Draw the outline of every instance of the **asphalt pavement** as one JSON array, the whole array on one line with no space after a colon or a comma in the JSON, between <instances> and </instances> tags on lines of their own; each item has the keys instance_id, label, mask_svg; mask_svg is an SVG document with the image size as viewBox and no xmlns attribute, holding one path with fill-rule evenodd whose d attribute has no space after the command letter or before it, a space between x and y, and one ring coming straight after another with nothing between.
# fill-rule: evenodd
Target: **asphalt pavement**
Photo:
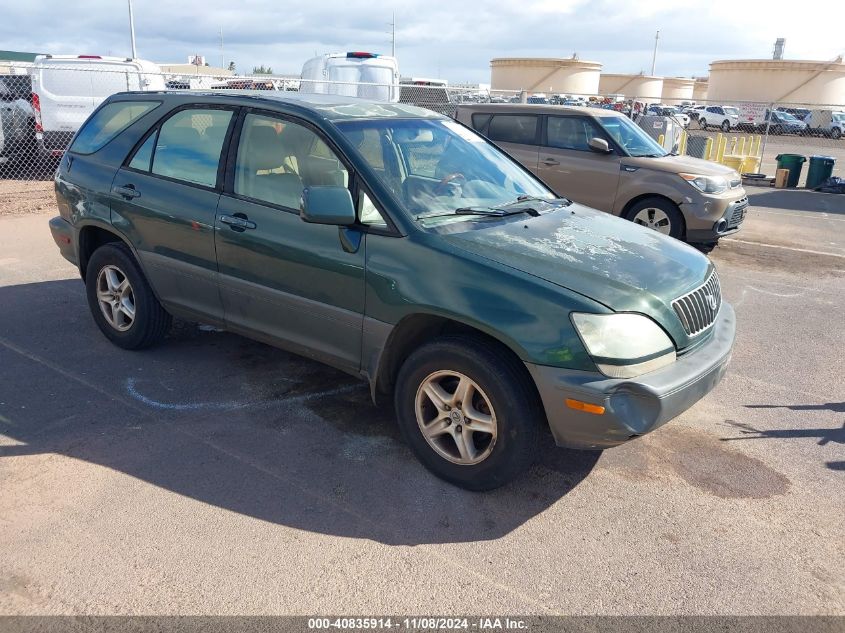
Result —
<instances>
[{"instance_id":1,"label":"asphalt pavement","mask_svg":"<svg viewBox=\"0 0 845 633\"><path fill-rule=\"evenodd\" d=\"M163 345L143 352L125 352L107 343L90 318L78 273L57 254L43 213L0 218L0 614L760 614L845 614L845 353L845 197L794 191L775 196L759 189L745 229L710 253L719 270L725 298L738 310L738 338L730 369L719 387L685 414L652 434L601 454L556 449L548 435L540 463L508 488L481 494L456 489L425 472L399 438L391 410L372 406L365 385L313 362L227 333L180 321Z\"/></svg>"}]
</instances>

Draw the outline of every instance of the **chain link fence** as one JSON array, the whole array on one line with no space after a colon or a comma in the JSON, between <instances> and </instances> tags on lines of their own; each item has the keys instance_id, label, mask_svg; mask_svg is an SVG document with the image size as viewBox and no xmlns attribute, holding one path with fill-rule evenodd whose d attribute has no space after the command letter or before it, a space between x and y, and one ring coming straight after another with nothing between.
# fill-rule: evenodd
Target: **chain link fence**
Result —
<instances>
[{"instance_id":1,"label":"chain link fence","mask_svg":"<svg viewBox=\"0 0 845 633\"><path fill-rule=\"evenodd\" d=\"M309 81L287 76L219 76L200 74L176 74L91 63L68 66L53 65L46 71L24 63L7 68L0 76L0 192L28 191L27 181L49 181L73 136L87 117L108 95L128 90L252 90L330 94L403 103L427 108L453 118L461 104L496 103L534 103L616 110L629 115L669 151L723 163L762 182L775 176L779 155L830 156L834 161L831 175L845 177L845 104L815 105L785 102L773 103L732 100L706 101L679 100L663 101L637 96L533 93L448 86L433 80L396 85L319 81ZM799 186L806 185L806 176L802 176Z\"/></svg>"}]
</instances>

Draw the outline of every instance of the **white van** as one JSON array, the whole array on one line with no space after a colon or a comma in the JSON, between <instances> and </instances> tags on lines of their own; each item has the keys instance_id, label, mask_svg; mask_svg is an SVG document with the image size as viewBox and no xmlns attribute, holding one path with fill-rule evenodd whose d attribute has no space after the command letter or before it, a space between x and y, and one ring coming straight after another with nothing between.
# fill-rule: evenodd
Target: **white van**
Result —
<instances>
[{"instance_id":1,"label":"white van","mask_svg":"<svg viewBox=\"0 0 845 633\"><path fill-rule=\"evenodd\" d=\"M399 102L399 79L398 62L394 57L364 52L349 52L322 55L308 60L303 66L299 91L305 93L328 94L364 98L380 101Z\"/></svg>"},{"instance_id":2,"label":"white van","mask_svg":"<svg viewBox=\"0 0 845 633\"><path fill-rule=\"evenodd\" d=\"M156 64L145 60L85 55L74 56L54 55L41 55L36 57L31 71L32 79L32 102L35 118L36 139L40 150L49 155L61 155L67 147L75 132L99 104L107 97L118 92L145 90L164 90L166 86L161 70Z\"/></svg>"},{"instance_id":3,"label":"white van","mask_svg":"<svg viewBox=\"0 0 845 633\"><path fill-rule=\"evenodd\" d=\"M810 133L823 135L838 139L845 135L845 112L830 110L812 110L805 119Z\"/></svg>"}]
</instances>

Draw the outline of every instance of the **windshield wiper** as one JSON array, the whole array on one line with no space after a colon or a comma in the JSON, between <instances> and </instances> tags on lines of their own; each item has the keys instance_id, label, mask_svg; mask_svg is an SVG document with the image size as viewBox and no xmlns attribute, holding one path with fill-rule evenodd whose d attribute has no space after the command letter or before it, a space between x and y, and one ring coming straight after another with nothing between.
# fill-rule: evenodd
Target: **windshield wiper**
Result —
<instances>
[{"instance_id":1,"label":"windshield wiper","mask_svg":"<svg viewBox=\"0 0 845 633\"><path fill-rule=\"evenodd\" d=\"M572 201L566 198L547 198L529 195L520 195L516 200L496 206L497 209L506 208L527 202L541 202L553 206L568 206Z\"/></svg>"},{"instance_id":2,"label":"windshield wiper","mask_svg":"<svg viewBox=\"0 0 845 633\"><path fill-rule=\"evenodd\" d=\"M498 207L461 207L449 212L439 212L428 214L421 214L416 216L416 220L423 219L452 216L455 215L471 215L497 217L502 217L526 213L533 216L539 215L538 210L531 208L522 208L506 210Z\"/></svg>"},{"instance_id":3,"label":"windshield wiper","mask_svg":"<svg viewBox=\"0 0 845 633\"><path fill-rule=\"evenodd\" d=\"M539 212L535 209L531 207L525 207L507 210L501 207L465 207L454 210L454 215L480 215L501 217L525 213L535 217L539 216Z\"/></svg>"}]
</instances>

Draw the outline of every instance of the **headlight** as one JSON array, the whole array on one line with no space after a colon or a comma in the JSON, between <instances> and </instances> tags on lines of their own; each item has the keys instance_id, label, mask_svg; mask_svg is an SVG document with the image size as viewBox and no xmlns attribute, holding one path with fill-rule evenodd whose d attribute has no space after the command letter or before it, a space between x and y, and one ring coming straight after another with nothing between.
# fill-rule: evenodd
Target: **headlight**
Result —
<instances>
[{"instance_id":1,"label":"headlight","mask_svg":"<svg viewBox=\"0 0 845 633\"><path fill-rule=\"evenodd\" d=\"M642 315L628 313L604 314L572 313L571 319L587 350L602 373L612 378L629 378L652 371L676 361L676 352L673 343L662 329L652 320Z\"/></svg>"},{"instance_id":2,"label":"headlight","mask_svg":"<svg viewBox=\"0 0 845 633\"><path fill-rule=\"evenodd\" d=\"M704 193L718 194L728 190L728 182L727 178L720 176L711 176L696 174L684 173L680 173L679 176L688 182L692 186Z\"/></svg>"}]
</instances>

